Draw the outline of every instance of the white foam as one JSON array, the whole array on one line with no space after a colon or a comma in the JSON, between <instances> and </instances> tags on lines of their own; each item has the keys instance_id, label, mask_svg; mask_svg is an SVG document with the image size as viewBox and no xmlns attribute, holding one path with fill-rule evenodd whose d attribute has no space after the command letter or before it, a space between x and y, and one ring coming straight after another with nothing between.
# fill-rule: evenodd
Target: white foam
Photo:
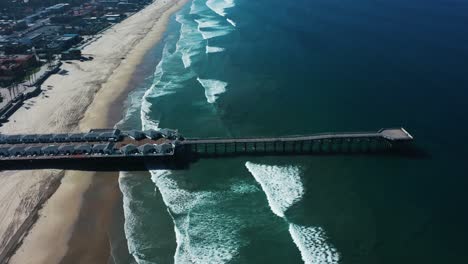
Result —
<instances>
[{"instance_id":1,"label":"white foam","mask_svg":"<svg viewBox=\"0 0 468 264\"><path fill-rule=\"evenodd\" d=\"M193 20L186 19L184 15L177 15L176 19L181 25L180 35L179 39L176 44L176 52L180 53L183 64L185 68L189 68L192 63L192 57L197 56L203 48L205 44L203 39L200 37L198 29Z\"/></svg>"},{"instance_id":2,"label":"white foam","mask_svg":"<svg viewBox=\"0 0 468 264\"><path fill-rule=\"evenodd\" d=\"M125 218L124 227L124 231L127 242L129 252L133 257L137 264L144 264L147 262L141 258L145 256L139 251L141 247L145 245L140 245L138 237L138 232L133 228L141 224L132 209L132 204L138 203L138 201L132 198L131 189L132 188L126 180L125 177L133 177L126 172L120 172L119 181L119 187L122 193L123 198L123 202L124 220Z\"/></svg>"},{"instance_id":3,"label":"white foam","mask_svg":"<svg viewBox=\"0 0 468 264\"><path fill-rule=\"evenodd\" d=\"M222 52L226 49L225 48L212 46L206 46L206 54L211 53L217 53Z\"/></svg>"},{"instance_id":4,"label":"white foam","mask_svg":"<svg viewBox=\"0 0 468 264\"><path fill-rule=\"evenodd\" d=\"M198 25L197 29L204 39L206 40L221 36L228 35L232 30L232 28L228 27L227 25L223 25L220 21L214 18L208 17L203 17L199 19L195 19Z\"/></svg>"},{"instance_id":5,"label":"white foam","mask_svg":"<svg viewBox=\"0 0 468 264\"><path fill-rule=\"evenodd\" d=\"M203 10L198 4L197 6L197 1L192 1L192 4L191 5L189 14L196 14Z\"/></svg>"},{"instance_id":6,"label":"white foam","mask_svg":"<svg viewBox=\"0 0 468 264\"><path fill-rule=\"evenodd\" d=\"M226 14L226 9L231 8L235 6L235 4L233 0L208 0L206 3L207 6L212 10L219 15L224 17Z\"/></svg>"},{"instance_id":7,"label":"white foam","mask_svg":"<svg viewBox=\"0 0 468 264\"><path fill-rule=\"evenodd\" d=\"M140 110L141 106L141 103L145 90L141 89L137 89L137 90L132 91L129 95L126 101L126 108L124 117L118 122L115 124L114 128L117 128L124 124L133 117L135 113Z\"/></svg>"},{"instance_id":8,"label":"white foam","mask_svg":"<svg viewBox=\"0 0 468 264\"><path fill-rule=\"evenodd\" d=\"M242 244L239 233L239 224L237 220L217 211L213 212L208 210L215 208L218 202L226 197L222 192L194 191L186 190L178 186L177 182L173 179L170 171L151 171L153 181L160 192L172 218L173 218L177 245L174 261L176 264L195 263L205 264L206 263L229 263L237 254Z\"/></svg>"},{"instance_id":9,"label":"white foam","mask_svg":"<svg viewBox=\"0 0 468 264\"><path fill-rule=\"evenodd\" d=\"M243 182L239 182L234 184L230 187L230 190L235 193L242 194L254 193L260 191L260 189L255 185L249 183Z\"/></svg>"},{"instance_id":10,"label":"white foam","mask_svg":"<svg viewBox=\"0 0 468 264\"><path fill-rule=\"evenodd\" d=\"M164 73L163 70L163 64L170 55L169 48L166 44L163 49L162 55L161 59L156 68L153 77L153 83L150 88L146 90L141 100L140 116L143 129L149 129L144 126L149 123L150 126L158 126L158 121L153 121L149 115L152 104L148 100L151 95L155 90L161 79Z\"/></svg>"},{"instance_id":11,"label":"white foam","mask_svg":"<svg viewBox=\"0 0 468 264\"><path fill-rule=\"evenodd\" d=\"M300 177L300 171L298 167L292 166L273 166L257 164L248 162L245 165L249 171L260 185L265 193L271 209L276 215L283 217L286 210L296 202L300 200L304 192L304 189Z\"/></svg>"},{"instance_id":12,"label":"white foam","mask_svg":"<svg viewBox=\"0 0 468 264\"><path fill-rule=\"evenodd\" d=\"M182 52L182 60L185 68L186 68L190 67L192 62L191 61L190 54L186 52Z\"/></svg>"},{"instance_id":13,"label":"white foam","mask_svg":"<svg viewBox=\"0 0 468 264\"><path fill-rule=\"evenodd\" d=\"M142 125L144 129L149 129L147 127L159 127L159 120L154 120L154 116L151 116L151 110L152 104L149 99L170 95L176 93L180 89L184 88L183 83L188 80L194 78L194 72L190 71L185 71L180 74L180 66L174 64L174 61L179 59L179 53L176 52L172 53L169 52L169 47L166 45L163 50L161 61L158 64L155 71L152 86L146 90L141 100L141 105L140 116ZM174 70L173 67L177 67Z\"/></svg>"},{"instance_id":14,"label":"white foam","mask_svg":"<svg viewBox=\"0 0 468 264\"><path fill-rule=\"evenodd\" d=\"M237 26L235 22L232 20L228 18L226 19L228 23L229 22L233 27L236 27Z\"/></svg>"},{"instance_id":15,"label":"white foam","mask_svg":"<svg viewBox=\"0 0 468 264\"><path fill-rule=\"evenodd\" d=\"M340 255L334 247L327 242L326 234L322 228L318 227L307 227L299 225L293 224L289 224L289 231L294 242L300 251L303 260L305 264L335 264L339 263Z\"/></svg>"},{"instance_id":16,"label":"white foam","mask_svg":"<svg viewBox=\"0 0 468 264\"><path fill-rule=\"evenodd\" d=\"M207 102L212 104L213 103L217 100L219 95L225 92L228 84L229 83L218 80L206 79L197 78L197 81L204 87L205 91L205 96L207 100Z\"/></svg>"}]
</instances>

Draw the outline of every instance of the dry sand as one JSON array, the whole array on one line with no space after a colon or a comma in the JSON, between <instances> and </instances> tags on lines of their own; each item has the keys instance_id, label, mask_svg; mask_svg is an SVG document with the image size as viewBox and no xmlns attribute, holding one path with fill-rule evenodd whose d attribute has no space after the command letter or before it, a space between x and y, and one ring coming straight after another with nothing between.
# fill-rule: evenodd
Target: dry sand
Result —
<instances>
[{"instance_id":1,"label":"dry sand","mask_svg":"<svg viewBox=\"0 0 468 264\"><path fill-rule=\"evenodd\" d=\"M10 118L10 122L0 128L0 133L32 133L72 131L86 131L91 128L108 127L113 125L111 108L115 110L115 104L121 104L121 98L129 89L128 84L136 67L141 61L147 50L160 40L165 29L170 15L181 7L187 0L166 0L155 2L143 10L105 31L93 42L84 47L83 54L95 57L93 61L65 63L62 68L66 73L51 76L43 85L44 94L30 100ZM67 247L83 204L83 195L93 183L99 174L70 171L66 171L64 177L60 171L33 171L0 172L0 237L0 258L7 246L15 245L29 225L24 223L34 223L36 213L43 201L53 194L39 211L37 221L23 240L21 245L11 258L9 263L58 263L69 251L74 252ZM75 262L92 263L99 258L85 257ZM60 186L55 192L57 179L62 179ZM100 200L103 205L106 201L105 196ZM119 191L114 185L112 193ZM109 194L112 200L114 194ZM90 254L95 257L100 254ZM113 181L117 180L114 174Z\"/></svg>"}]
</instances>

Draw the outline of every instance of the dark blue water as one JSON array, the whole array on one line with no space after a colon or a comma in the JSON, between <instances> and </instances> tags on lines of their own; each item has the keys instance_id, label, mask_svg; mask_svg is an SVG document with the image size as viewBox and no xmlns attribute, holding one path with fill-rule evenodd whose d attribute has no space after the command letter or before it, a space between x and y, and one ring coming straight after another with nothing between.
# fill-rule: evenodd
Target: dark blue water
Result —
<instances>
[{"instance_id":1,"label":"dark blue water","mask_svg":"<svg viewBox=\"0 0 468 264\"><path fill-rule=\"evenodd\" d=\"M258 1L238 0L194 0L172 18L165 40L151 51L142 69L155 69L135 82L137 89L129 96L128 115L119 126L149 128L164 127L177 128L187 137L210 136L257 136L301 134L330 131L377 130L384 127L405 127L416 139L415 144L426 154L418 157L402 156L383 157L355 156L242 158L200 161L184 172L152 171L150 176L122 174L120 183L125 199L126 232L130 253L142 263L467 263L468 257L463 247L467 242L468 200L466 196L467 144L463 137L468 133L466 102L468 98L468 2L452 0L406 1L401 0L361 1L339 0Z\"/></svg>"}]
</instances>

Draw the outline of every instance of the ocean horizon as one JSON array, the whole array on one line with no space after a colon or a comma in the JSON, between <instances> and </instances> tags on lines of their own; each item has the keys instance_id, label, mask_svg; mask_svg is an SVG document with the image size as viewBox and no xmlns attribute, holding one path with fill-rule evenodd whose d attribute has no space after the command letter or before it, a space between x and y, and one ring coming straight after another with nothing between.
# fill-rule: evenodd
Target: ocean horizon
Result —
<instances>
[{"instance_id":1,"label":"ocean horizon","mask_svg":"<svg viewBox=\"0 0 468 264\"><path fill-rule=\"evenodd\" d=\"M465 142L459 138L468 132L465 120L468 77L466 70L468 55L466 28L468 4L461 1L346 1L212 0L193 0L171 17L164 39L150 50L130 82L134 88L126 100L124 118L115 126L122 129L143 129L174 128L187 137L213 137L274 136L317 133L331 131L373 131L389 127L405 127L415 138L415 144L427 154L422 157L392 156L322 156L229 158L220 160L200 160L185 171L121 172L118 185L123 194L124 232L129 255L119 256L117 250L113 256L115 263L391 263L465 263L468 259L463 249L468 231L465 224L468 219L465 208L466 164Z\"/></svg>"}]
</instances>

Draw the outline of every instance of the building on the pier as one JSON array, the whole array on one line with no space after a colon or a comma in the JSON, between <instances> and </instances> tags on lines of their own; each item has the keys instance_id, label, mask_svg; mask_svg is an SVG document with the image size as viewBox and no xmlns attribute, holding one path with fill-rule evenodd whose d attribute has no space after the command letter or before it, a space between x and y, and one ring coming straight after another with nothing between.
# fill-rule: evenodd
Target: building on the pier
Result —
<instances>
[{"instance_id":1,"label":"building on the pier","mask_svg":"<svg viewBox=\"0 0 468 264\"><path fill-rule=\"evenodd\" d=\"M120 149L121 152L126 155L138 154L139 152L138 148L136 148L138 147L132 144L128 144L121 148Z\"/></svg>"},{"instance_id":2,"label":"building on the pier","mask_svg":"<svg viewBox=\"0 0 468 264\"><path fill-rule=\"evenodd\" d=\"M22 135L8 135L10 136L6 136L6 143L11 144L21 143L21 141Z\"/></svg>"},{"instance_id":3,"label":"building on the pier","mask_svg":"<svg viewBox=\"0 0 468 264\"><path fill-rule=\"evenodd\" d=\"M31 147L26 147L25 150L26 155L35 156L41 155L42 153L42 148L39 146L29 146Z\"/></svg>"},{"instance_id":4,"label":"building on the pier","mask_svg":"<svg viewBox=\"0 0 468 264\"><path fill-rule=\"evenodd\" d=\"M9 152L9 148L11 147L9 147L3 146L5 147L0 147L0 156L4 157L8 157L10 155Z\"/></svg>"},{"instance_id":5,"label":"building on the pier","mask_svg":"<svg viewBox=\"0 0 468 264\"><path fill-rule=\"evenodd\" d=\"M53 137L55 135L51 134L43 134L38 137L38 141L41 143L50 143L54 142Z\"/></svg>"},{"instance_id":6,"label":"building on the pier","mask_svg":"<svg viewBox=\"0 0 468 264\"><path fill-rule=\"evenodd\" d=\"M58 153L62 155L69 155L74 154L75 151L75 147L72 145L63 145L59 147L58 148Z\"/></svg>"},{"instance_id":7,"label":"building on the pier","mask_svg":"<svg viewBox=\"0 0 468 264\"><path fill-rule=\"evenodd\" d=\"M105 154L109 155L114 153L114 143L110 142L106 144L97 144L93 145L92 150L93 153L98 154Z\"/></svg>"},{"instance_id":8,"label":"building on the pier","mask_svg":"<svg viewBox=\"0 0 468 264\"><path fill-rule=\"evenodd\" d=\"M14 146L10 148L9 151L10 156L24 156L26 154L25 149L25 147L21 146Z\"/></svg>"},{"instance_id":9,"label":"building on the pier","mask_svg":"<svg viewBox=\"0 0 468 264\"><path fill-rule=\"evenodd\" d=\"M42 148L42 153L46 155L55 155L59 153L58 146L54 145L48 145L50 146L46 146Z\"/></svg>"},{"instance_id":10,"label":"building on the pier","mask_svg":"<svg viewBox=\"0 0 468 264\"><path fill-rule=\"evenodd\" d=\"M105 129L92 129L94 130L90 130L90 132L99 133L99 139L102 141L113 141L113 142L117 141L121 139L121 131L118 129L111 129L113 130Z\"/></svg>"},{"instance_id":11,"label":"building on the pier","mask_svg":"<svg viewBox=\"0 0 468 264\"><path fill-rule=\"evenodd\" d=\"M78 142L85 141L84 136L84 134L82 133L71 133L73 134L69 134L68 139L70 141L74 142Z\"/></svg>"},{"instance_id":12,"label":"building on the pier","mask_svg":"<svg viewBox=\"0 0 468 264\"><path fill-rule=\"evenodd\" d=\"M167 154L174 154L174 146L172 144L168 143L163 143L165 144L155 145L156 151L156 153Z\"/></svg>"},{"instance_id":13,"label":"building on the pier","mask_svg":"<svg viewBox=\"0 0 468 264\"><path fill-rule=\"evenodd\" d=\"M179 134L177 130L164 128L165 129L160 129L159 132L163 134L162 135L166 138L171 139L177 139L179 136Z\"/></svg>"},{"instance_id":14,"label":"building on the pier","mask_svg":"<svg viewBox=\"0 0 468 264\"><path fill-rule=\"evenodd\" d=\"M91 145L87 144L82 144L74 148L74 154L90 154L92 152L92 148Z\"/></svg>"},{"instance_id":15,"label":"building on the pier","mask_svg":"<svg viewBox=\"0 0 468 264\"><path fill-rule=\"evenodd\" d=\"M156 131L156 130L151 129L149 130L144 131L144 135L145 134L147 138L154 140L156 140L164 137L164 136L160 131Z\"/></svg>"},{"instance_id":16,"label":"building on the pier","mask_svg":"<svg viewBox=\"0 0 468 264\"><path fill-rule=\"evenodd\" d=\"M90 133L86 133L83 137L86 141L97 141L99 138L99 133L93 132L88 132Z\"/></svg>"},{"instance_id":17,"label":"building on the pier","mask_svg":"<svg viewBox=\"0 0 468 264\"><path fill-rule=\"evenodd\" d=\"M145 144L143 145L138 147L139 152L145 155L148 154L154 154L156 150L155 145L153 144Z\"/></svg>"},{"instance_id":18,"label":"building on the pier","mask_svg":"<svg viewBox=\"0 0 468 264\"><path fill-rule=\"evenodd\" d=\"M53 137L54 142L67 142L69 137L69 135L67 134L55 134Z\"/></svg>"},{"instance_id":19,"label":"building on the pier","mask_svg":"<svg viewBox=\"0 0 468 264\"><path fill-rule=\"evenodd\" d=\"M129 137L135 140L140 140L145 138L146 136L143 132L135 130L130 130L132 131L126 131L125 134Z\"/></svg>"},{"instance_id":20,"label":"building on the pier","mask_svg":"<svg viewBox=\"0 0 468 264\"><path fill-rule=\"evenodd\" d=\"M32 135L26 135L21 138L21 142L24 143L35 143L39 142L38 135L34 134L30 134Z\"/></svg>"}]
</instances>

